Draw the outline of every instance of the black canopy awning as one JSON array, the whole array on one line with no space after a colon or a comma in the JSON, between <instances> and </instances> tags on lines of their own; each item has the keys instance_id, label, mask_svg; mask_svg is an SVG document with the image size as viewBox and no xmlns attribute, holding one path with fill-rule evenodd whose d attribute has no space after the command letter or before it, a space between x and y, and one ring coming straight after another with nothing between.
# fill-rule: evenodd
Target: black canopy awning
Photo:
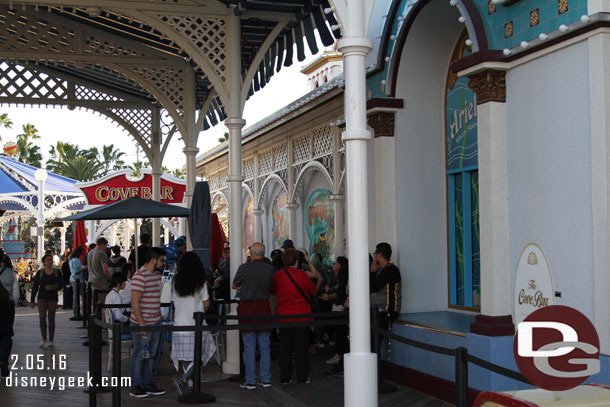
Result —
<instances>
[{"instance_id":1,"label":"black canopy awning","mask_svg":"<svg viewBox=\"0 0 610 407\"><path fill-rule=\"evenodd\" d=\"M60 220L95 220L118 219L149 218L182 217L188 217L190 214L190 210L186 208L170 204L163 203L138 197L133 197L113 203L75 214Z\"/></svg>"}]
</instances>

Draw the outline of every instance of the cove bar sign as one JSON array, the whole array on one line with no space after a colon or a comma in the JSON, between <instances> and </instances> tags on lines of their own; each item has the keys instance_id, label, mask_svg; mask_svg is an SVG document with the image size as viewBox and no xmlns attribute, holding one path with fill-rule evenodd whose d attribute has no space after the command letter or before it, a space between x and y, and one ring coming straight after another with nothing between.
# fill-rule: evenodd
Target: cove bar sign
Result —
<instances>
[{"instance_id":1,"label":"cove bar sign","mask_svg":"<svg viewBox=\"0 0 610 407\"><path fill-rule=\"evenodd\" d=\"M152 176L150 170L141 170L142 175L138 178L130 178L131 171L127 170L113 173L96 180L74 184L82 191L86 198L88 205L93 206L109 204L115 202L135 196L147 199L152 199ZM163 173L160 182L160 201L164 203L180 204L183 203L186 186L185 180L179 179Z\"/></svg>"}]
</instances>

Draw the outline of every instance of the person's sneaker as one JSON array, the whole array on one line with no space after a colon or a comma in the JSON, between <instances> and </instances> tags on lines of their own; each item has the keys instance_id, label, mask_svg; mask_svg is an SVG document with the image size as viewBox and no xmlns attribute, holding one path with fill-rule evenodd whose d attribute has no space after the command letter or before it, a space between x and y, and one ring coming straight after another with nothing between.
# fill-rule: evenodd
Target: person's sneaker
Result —
<instances>
[{"instance_id":1,"label":"person's sneaker","mask_svg":"<svg viewBox=\"0 0 610 407\"><path fill-rule=\"evenodd\" d=\"M287 386L287 385L292 383L292 380L285 382L281 382L281 385L286 386Z\"/></svg>"},{"instance_id":2,"label":"person's sneaker","mask_svg":"<svg viewBox=\"0 0 610 407\"><path fill-rule=\"evenodd\" d=\"M130 396L138 398L144 398L149 396L149 394L140 386L136 386L132 388L129 394Z\"/></svg>"},{"instance_id":3,"label":"person's sneaker","mask_svg":"<svg viewBox=\"0 0 610 407\"><path fill-rule=\"evenodd\" d=\"M54 346L52 341L48 341L48 343L47 341L44 347L46 348L50 348Z\"/></svg>"},{"instance_id":4,"label":"person's sneaker","mask_svg":"<svg viewBox=\"0 0 610 407\"><path fill-rule=\"evenodd\" d=\"M47 343L46 340L41 340L39 343L39 347L45 347L46 343Z\"/></svg>"},{"instance_id":5,"label":"person's sneaker","mask_svg":"<svg viewBox=\"0 0 610 407\"><path fill-rule=\"evenodd\" d=\"M82 321L82 317L80 316L74 316L68 319L71 321Z\"/></svg>"},{"instance_id":6,"label":"person's sneaker","mask_svg":"<svg viewBox=\"0 0 610 407\"><path fill-rule=\"evenodd\" d=\"M246 383L242 383L241 385L240 383L240 388L248 390L256 390L256 385L254 384Z\"/></svg>"},{"instance_id":7,"label":"person's sneaker","mask_svg":"<svg viewBox=\"0 0 610 407\"><path fill-rule=\"evenodd\" d=\"M159 388L152 383L143 390L149 395L154 395L156 396L163 395L167 392L166 391Z\"/></svg>"},{"instance_id":8,"label":"person's sneaker","mask_svg":"<svg viewBox=\"0 0 610 407\"><path fill-rule=\"evenodd\" d=\"M264 388L269 388L271 387L271 383L269 382L257 382L258 386L260 386Z\"/></svg>"},{"instance_id":9,"label":"person's sneaker","mask_svg":"<svg viewBox=\"0 0 610 407\"><path fill-rule=\"evenodd\" d=\"M340 363L342 359L341 355L337 354L336 353L333 357L325 361L327 362L324 363L331 364L338 364Z\"/></svg>"},{"instance_id":10,"label":"person's sneaker","mask_svg":"<svg viewBox=\"0 0 610 407\"><path fill-rule=\"evenodd\" d=\"M185 394L186 390L186 384L182 379L182 377L177 377L173 379L177 389L179 395L181 396Z\"/></svg>"},{"instance_id":11,"label":"person's sneaker","mask_svg":"<svg viewBox=\"0 0 610 407\"><path fill-rule=\"evenodd\" d=\"M307 381L301 382L297 383L299 384L310 384L311 382L310 378L309 377L305 380Z\"/></svg>"},{"instance_id":12,"label":"person's sneaker","mask_svg":"<svg viewBox=\"0 0 610 407\"><path fill-rule=\"evenodd\" d=\"M341 378L344 376L343 367L341 366L336 366L336 367L330 370L324 374L324 377L327 378Z\"/></svg>"}]
</instances>

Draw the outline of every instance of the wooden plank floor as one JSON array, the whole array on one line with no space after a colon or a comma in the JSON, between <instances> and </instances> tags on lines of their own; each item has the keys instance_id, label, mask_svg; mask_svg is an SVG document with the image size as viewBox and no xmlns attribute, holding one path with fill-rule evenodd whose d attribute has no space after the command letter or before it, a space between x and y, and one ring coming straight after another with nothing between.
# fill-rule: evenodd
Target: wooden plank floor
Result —
<instances>
[{"instance_id":1,"label":"wooden plank floor","mask_svg":"<svg viewBox=\"0 0 610 407\"><path fill-rule=\"evenodd\" d=\"M37 312L29 308L19 307L16 316L13 352L18 358L14 372L15 377L54 377L87 376L88 364L88 348L82 345L83 340L78 337L86 332L76 328L82 323L69 321L72 311L59 311L56 318L56 328L55 347L51 349L42 349L37 346L40 339ZM279 371L277 360L272 361L273 386L268 389L258 389L252 392L240 389L237 382L232 380L222 380L202 384L202 391L215 395L217 401L211 405L221 407L238 406L277 407L281 406L300 407L337 407L343 405L343 379L336 378L328 379L322 376L330 367L323 362L331 355L327 354L311 355L311 384L281 386L278 381ZM0 386L0 403L3 407L60 406L88 406L88 395L78 388L67 388L63 390L38 387L7 387L4 382ZM127 388L122 390L122 405L130 407L144 406L149 407L177 405L177 392L171 380L176 374L169 358L169 350L166 345L158 374L154 380L156 385L168 391L165 396L136 399L129 396ZM379 407L409 406L414 407L448 407L452 405L407 388L398 385L398 392L379 395ZM221 376L220 369L214 362L204 368L204 375L209 379ZM45 363L42 370L27 370L28 355L35 362L39 358ZM108 407L112 405L111 393L98 395L98 406ZM61 354L66 356L66 370L52 370L53 357L57 366ZM122 363L122 376L129 376L128 360L125 353ZM108 346L103 346L104 375L106 365Z\"/></svg>"}]
</instances>

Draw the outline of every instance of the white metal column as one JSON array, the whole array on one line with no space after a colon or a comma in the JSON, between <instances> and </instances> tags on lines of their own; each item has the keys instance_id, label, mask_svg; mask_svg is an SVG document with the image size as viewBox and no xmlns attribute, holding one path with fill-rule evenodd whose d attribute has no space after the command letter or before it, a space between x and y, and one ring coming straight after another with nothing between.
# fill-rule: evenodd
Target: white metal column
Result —
<instances>
[{"instance_id":1,"label":"white metal column","mask_svg":"<svg viewBox=\"0 0 610 407\"><path fill-rule=\"evenodd\" d=\"M161 197L160 192L160 181L162 173L161 166L162 166L160 124L160 114L158 109L153 109L152 114L152 155L153 153L152 162L152 199L159 202ZM154 248L160 246L160 218L152 218L152 244Z\"/></svg>"},{"instance_id":2,"label":"white metal column","mask_svg":"<svg viewBox=\"0 0 610 407\"><path fill-rule=\"evenodd\" d=\"M368 197L367 148L372 134L367 130L366 101L365 58L372 47L372 41L365 37L364 1L360 0L352 0L347 10L350 29L345 37L338 42L338 50L343 54L344 60L345 92L345 109L346 129L342 135L346 148L347 188L348 240L351 268L349 283L350 303L349 313L350 323L350 353L345 355L344 364L344 405L352 407L376 407L378 403L377 398L377 364L375 354L371 353L370 333L369 298L368 241L369 232L368 217Z\"/></svg>"},{"instance_id":3,"label":"white metal column","mask_svg":"<svg viewBox=\"0 0 610 407\"><path fill-rule=\"evenodd\" d=\"M229 95L228 118L224 121L229 131L229 172L228 176L229 190L229 239L231 248L230 257L230 275L232 280L243 261L242 244L243 225L242 206L242 183L244 179L242 171L241 131L246 121L242 118L241 101L242 78L241 73L241 29L239 17L232 15L229 19L228 51L229 55ZM232 330L227 332L227 359L223 365L223 372L229 374L239 374L240 370L239 337L238 331ZM236 314L236 307L232 306L229 314ZM236 293L231 288L231 298Z\"/></svg>"}]
</instances>

